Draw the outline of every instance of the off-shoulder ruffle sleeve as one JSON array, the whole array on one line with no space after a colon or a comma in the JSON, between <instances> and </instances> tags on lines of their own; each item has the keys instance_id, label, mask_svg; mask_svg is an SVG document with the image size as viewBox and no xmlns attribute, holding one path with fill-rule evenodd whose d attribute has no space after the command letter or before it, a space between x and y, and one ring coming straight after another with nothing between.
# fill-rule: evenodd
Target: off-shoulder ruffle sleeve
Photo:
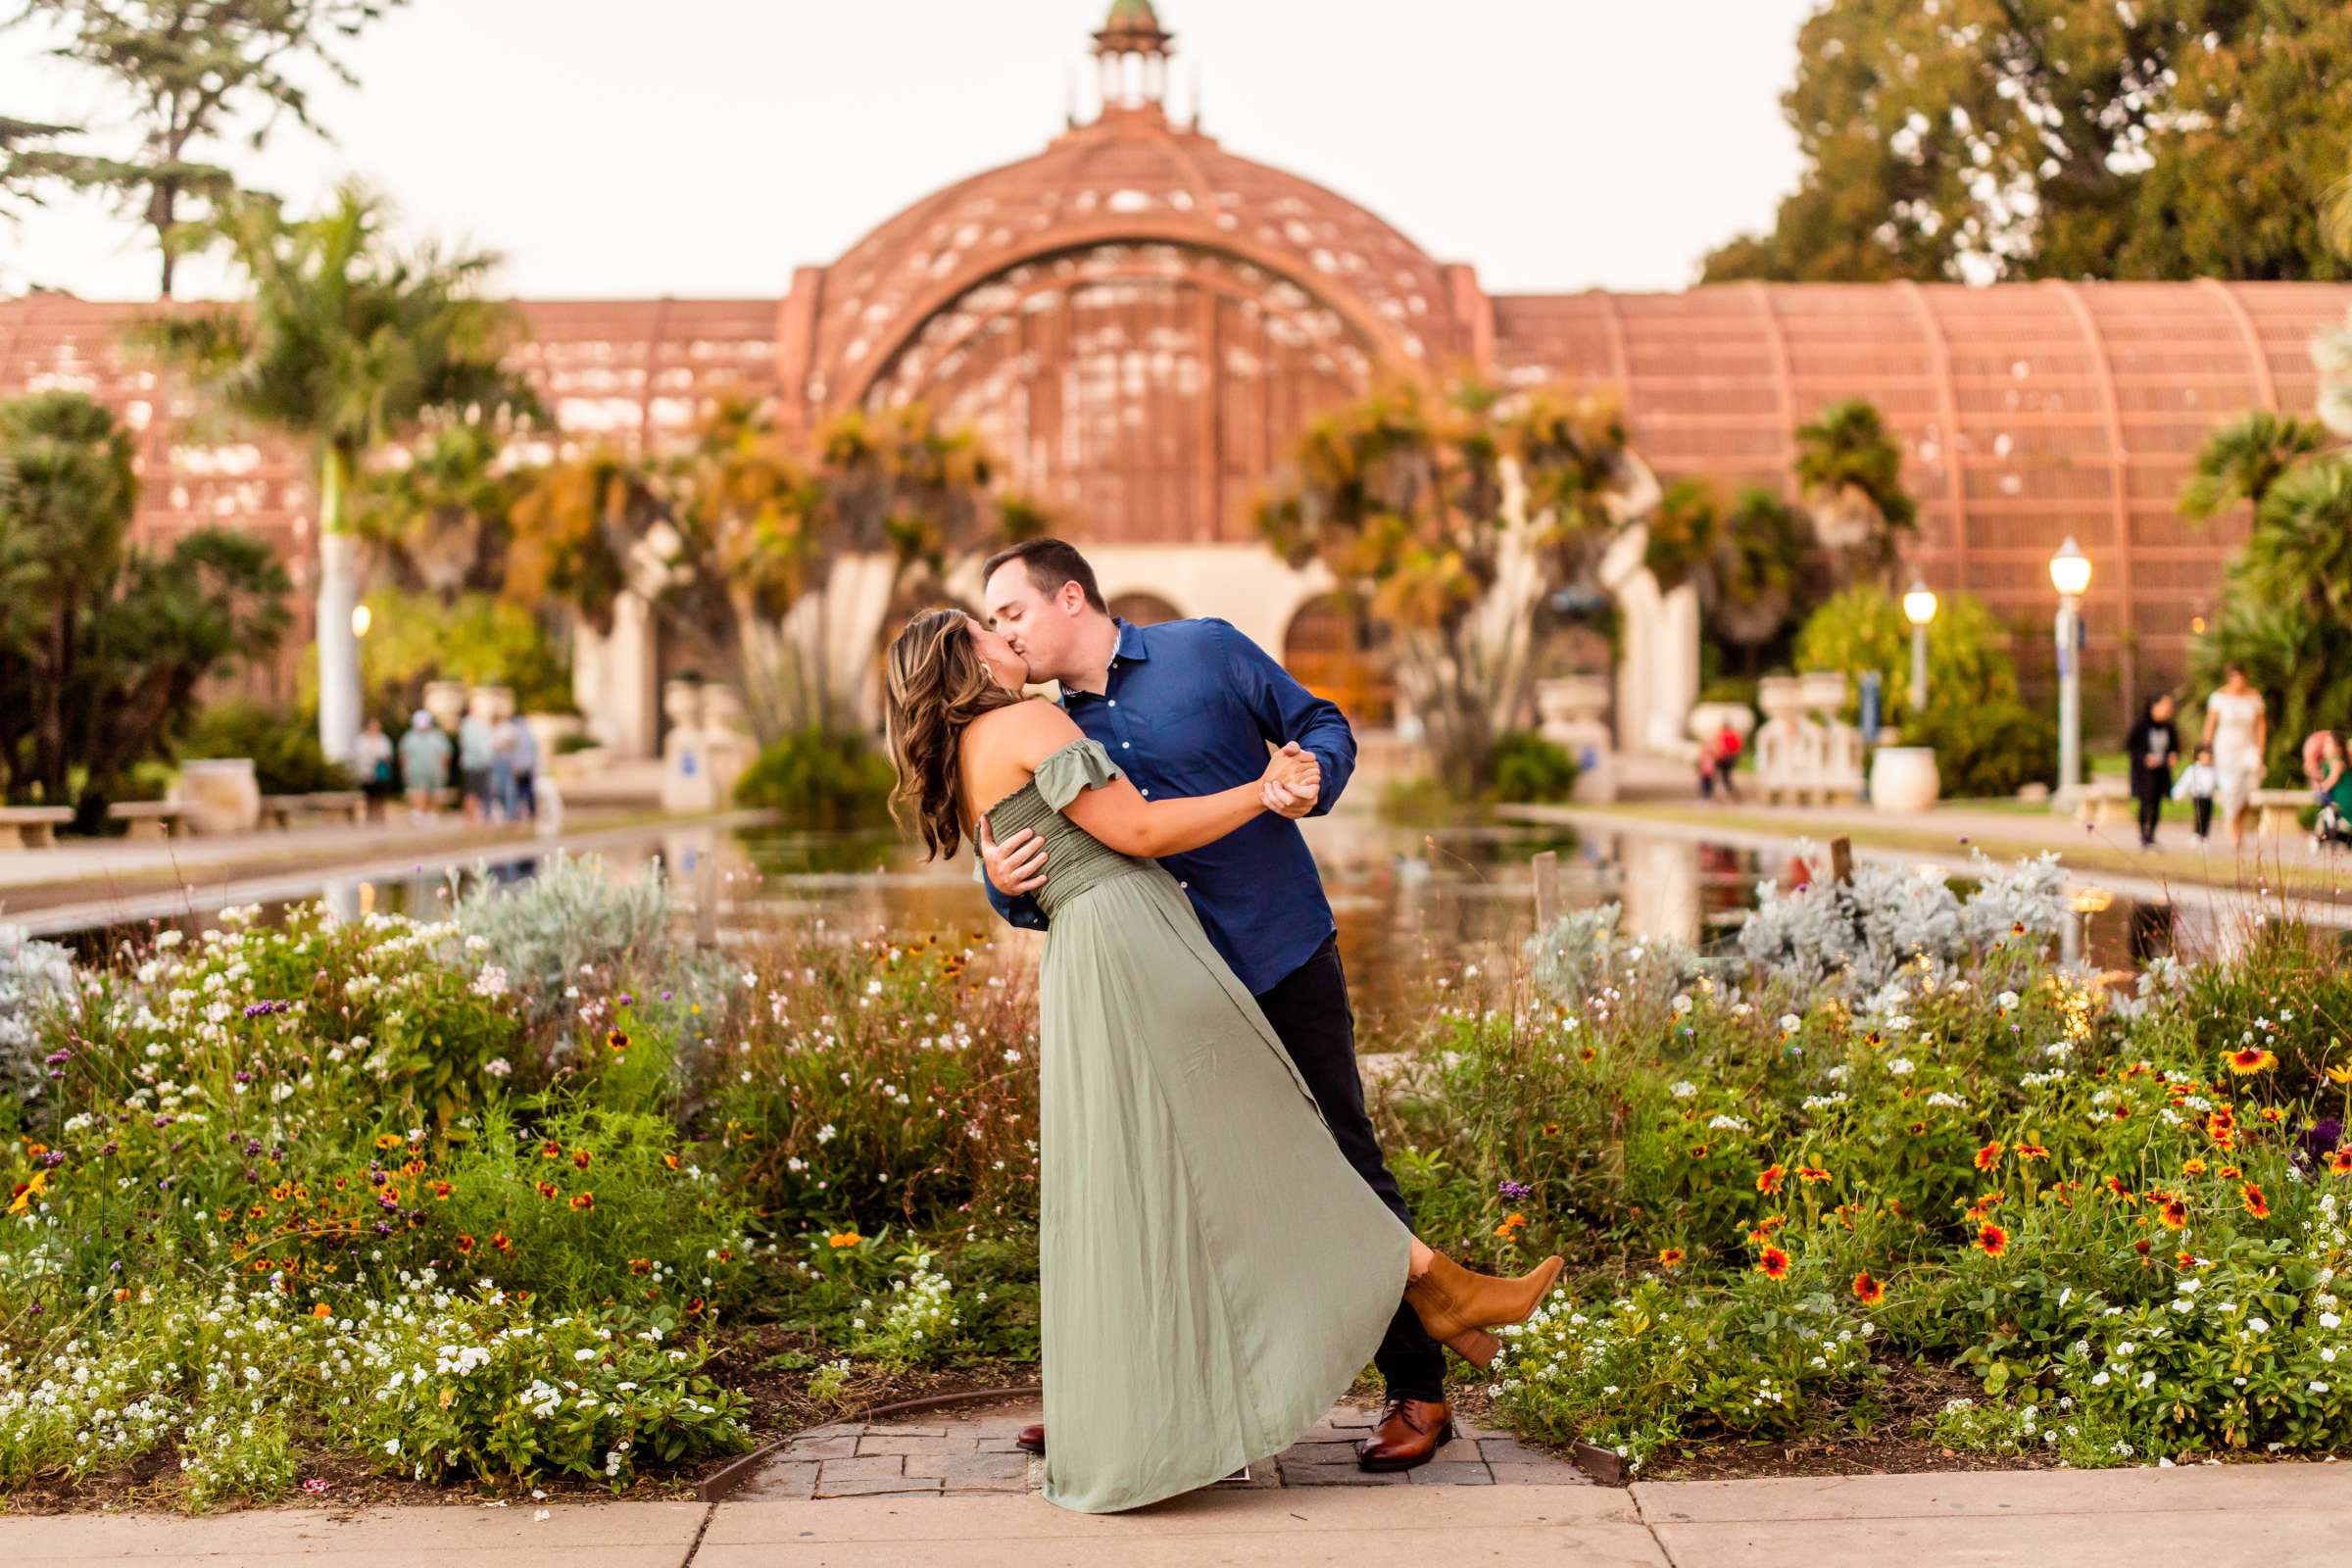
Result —
<instances>
[{"instance_id":1,"label":"off-shoulder ruffle sleeve","mask_svg":"<svg viewBox=\"0 0 2352 1568\"><path fill-rule=\"evenodd\" d=\"M1080 737L1045 758L1035 769L1034 781L1045 804L1058 812L1084 790L1101 787L1125 776L1098 741Z\"/></svg>"}]
</instances>

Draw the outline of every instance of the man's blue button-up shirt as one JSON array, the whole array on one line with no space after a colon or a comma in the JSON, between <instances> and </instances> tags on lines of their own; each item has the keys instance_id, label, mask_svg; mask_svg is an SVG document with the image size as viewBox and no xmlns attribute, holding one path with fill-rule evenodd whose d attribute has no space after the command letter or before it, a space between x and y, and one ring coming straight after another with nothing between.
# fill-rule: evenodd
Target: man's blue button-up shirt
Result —
<instances>
[{"instance_id":1,"label":"man's blue button-up shirt","mask_svg":"<svg viewBox=\"0 0 2352 1568\"><path fill-rule=\"evenodd\" d=\"M1255 780L1265 771L1268 745L1297 741L1320 760L1320 795L1312 813L1328 811L1344 790L1356 760L1353 735L1339 707L1310 693L1268 655L1225 620L1204 617L1141 627L1122 621L1103 695L1064 690L1060 703L1085 734L1099 742L1148 800L1207 795ZM1212 944L1253 995L1266 993L1304 963L1336 929L1312 855L1295 821L1269 811L1201 850L1165 858L1161 862L1187 892ZM989 900L1014 925L1045 930L1048 922L1031 898L1007 899L990 885Z\"/></svg>"}]
</instances>

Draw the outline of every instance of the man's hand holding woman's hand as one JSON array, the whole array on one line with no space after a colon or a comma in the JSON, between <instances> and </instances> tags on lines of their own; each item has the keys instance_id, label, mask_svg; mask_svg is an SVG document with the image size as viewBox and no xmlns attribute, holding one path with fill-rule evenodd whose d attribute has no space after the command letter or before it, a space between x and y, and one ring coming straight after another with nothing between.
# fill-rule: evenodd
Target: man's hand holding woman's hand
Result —
<instances>
[{"instance_id":1,"label":"man's hand holding woman's hand","mask_svg":"<svg viewBox=\"0 0 2352 1568\"><path fill-rule=\"evenodd\" d=\"M1320 765L1315 754L1303 749L1296 742L1289 742L1271 756L1266 770L1261 779L1261 798L1266 810L1295 819L1305 816L1318 802L1320 787Z\"/></svg>"}]
</instances>

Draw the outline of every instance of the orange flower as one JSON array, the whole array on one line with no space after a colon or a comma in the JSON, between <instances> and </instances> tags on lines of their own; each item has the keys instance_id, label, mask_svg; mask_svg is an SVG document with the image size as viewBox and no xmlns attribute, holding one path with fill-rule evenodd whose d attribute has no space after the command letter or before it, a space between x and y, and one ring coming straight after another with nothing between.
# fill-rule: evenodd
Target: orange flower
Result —
<instances>
[{"instance_id":1,"label":"orange flower","mask_svg":"<svg viewBox=\"0 0 2352 1568\"><path fill-rule=\"evenodd\" d=\"M628 1261L632 1274L643 1275L650 1273L652 1266L652 1260L645 1258L633 1258Z\"/></svg>"},{"instance_id":2,"label":"orange flower","mask_svg":"<svg viewBox=\"0 0 2352 1568\"><path fill-rule=\"evenodd\" d=\"M328 1318L333 1315L331 1307L325 1302L321 1301L314 1304L311 1315L321 1319Z\"/></svg>"},{"instance_id":3,"label":"orange flower","mask_svg":"<svg viewBox=\"0 0 2352 1568\"><path fill-rule=\"evenodd\" d=\"M2003 1144L1997 1139L1989 1142L1979 1150L1975 1156L1974 1164L1978 1170L1990 1170L1997 1164L2003 1152Z\"/></svg>"},{"instance_id":4,"label":"orange flower","mask_svg":"<svg viewBox=\"0 0 2352 1568\"><path fill-rule=\"evenodd\" d=\"M1759 1193L1768 1195L1777 1194L1784 1184L1786 1173L1784 1167L1780 1163L1775 1163L1762 1170L1755 1179L1755 1188Z\"/></svg>"},{"instance_id":5,"label":"orange flower","mask_svg":"<svg viewBox=\"0 0 2352 1568\"><path fill-rule=\"evenodd\" d=\"M828 1234L828 1246L837 1250L855 1247L860 1244L862 1238L853 1230L840 1233Z\"/></svg>"},{"instance_id":6,"label":"orange flower","mask_svg":"<svg viewBox=\"0 0 2352 1568\"><path fill-rule=\"evenodd\" d=\"M1909 1125L1908 1132L1915 1137L1924 1135L1928 1129L1925 1122L1915 1121Z\"/></svg>"},{"instance_id":7,"label":"orange flower","mask_svg":"<svg viewBox=\"0 0 2352 1568\"><path fill-rule=\"evenodd\" d=\"M574 1152L572 1160L576 1168L584 1171L591 1167L592 1157L589 1152L585 1150L581 1150Z\"/></svg>"},{"instance_id":8,"label":"orange flower","mask_svg":"<svg viewBox=\"0 0 2352 1568\"><path fill-rule=\"evenodd\" d=\"M1690 1147L1689 1151L1689 1157L1694 1160L1707 1158L1711 1152L1710 1146L1702 1143Z\"/></svg>"},{"instance_id":9,"label":"orange flower","mask_svg":"<svg viewBox=\"0 0 2352 1568\"><path fill-rule=\"evenodd\" d=\"M2162 1201L2158 1213L2161 1221L2168 1229L2180 1230L2186 1226L2189 1216L2189 1208L2183 1199L2169 1195Z\"/></svg>"},{"instance_id":10,"label":"orange flower","mask_svg":"<svg viewBox=\"0 0 2352 1568\"><path fill-rule=\"evenodd\" d=\"M2008 1233L1998 1225L1986 1223L1980 1227L1974 1245L1989 1256L2000 1256L2005 1252L2008 1243Z\"/></svg>"},{"instance_id":11,"label":"orange flower","mask_svg":"<svg viewBox=\"0 0 2352 1568\"><path fill-rule=\"evenodd\" d=\"M457 1239L456 1245L461 1253L470 1253L477 1244L475 1238L468 1234L461 1234Z\"/></svg>"},{"instance_id":12,"label":"orange flower","mask_svg":"<svg viewBox=\"0 0 2352 1568\"><path fill-rule=\"evenodd\" d=\"M543 1199L552 1200L560 1195L560 1191L554 1184L544 1181L535 1182L535 1191Z\"/></svg>"},{"instance_id":13,"label":"orange flower","mask_svg":"<svg viewBox=\"0 0 2352 1568\"><path fill-rule=\"evenodd\" d=\"M2352 1175L2352 1147L2345 1147L2334 1150L2328 1157L2330 1171L2337 1175Z\"/></svg>"},{"instance_id":14,"label":"orange flower","mask_svg":"<svg viewBox=\"0 0 2352 1568\"><path fill-rule=\"evenodd\" d=\"M2268 1070L2276 1065L2277 1059L2274 1054L2266 1048L2247 1047L2231 1054L2227 1059L2230 1070L2236 1075L2244 1076Z\"/></svg>"},{"instance_id":15,"label":"orange flower","mask_svg":"<svg viewBox=\"0 0 2352 1568\"><path fill-rule=\"evenodd\" d=\"M558 1158L562 1156L563 1151L561 1144L551 1139L543 1143L540 1152L542 1158Z\"/></svg>"},{"instance_id":16,"label":"orange flower","mask_svg":"<svg viewBox=\"0 0 2352 1568\"><path fill-rule=\"evenodd\" d=\"M2048 1157L2049 1152L2046 1147L2034 1144L2022 1143L2015 1146L2013 1152L2020 1161L2029 1162Z\"/></svg>"},{"instance_id":17,"label":"orange flower","mask_svg":"<svg viewBox=\"0 0 2352 1568\"><path fill-rule=\"evenodd\" d=\"M2184 1162L2182 1168L2184 1173L2192 1176L2204 1174L2209 1169L2207 1162L2200 1158L2190 1158Z\"/></svg>"},{"instance_id":18,"label":"orange flower","mask_svg":"<svg viewBox=\"0 0 2352 1568\"><path fill-rule=\"evenodd\" d=\"M1777 1247L1767 1246L1761 1250L1755 1269L1773 1280L1783 1279L1788 1271L1790 1264L1789 1254Z\"/></svg>"},{"instance_id":19,"label":"orange flower","mask_svg":"<svg viewBox=\"0 0 2352 1568\"><path fill-rule=\"evenodd\" d=\"M399 1134L391 1133L385 1133L377 1136L374 1141L374 1147L380 1150L387 1150L400 1147L404 1141Z\"/></svg>"},{"instance_id":20,"label":"orange flower","mask_svg":"<svg viewBox=\"0 0 2352 1568\"><path fill-rule=\"evenodd\" d=\"M495 1250L503 1253L511 1251L514 1246L512 1239L502 1231L494 1233L491 1242Z\"/></svg>"},{"instance_id":21,"label":"orange flower","mask_svg":"<svg viewBox=\"0 0 2352 1568\"><path fill-rule=\"evenodd\" d=\"M429 1184L430 1189L436 1200L446 1200L454 1194L454 1186L446 1180L437 1180Z\"/></svg>"},{"instance_id":22,"label":"orange flower","mask_svg":"<svg viewBox=\"0 0 2352 1568\"><path fill-rule=\"evenodd\" d=\"M2242 1178L2242 1171L2238 1166L2231 1164L2221 1166L2217 1174L2224 1179L2235 1180Z\"/></svg>"},{"instance_id":23,"label":"orange flower","mask_svg":"<svg viewBox=\"0 0 2352 1568\"><path fill-rule=\"evenodd\" d=\"M576 1211L586 1211L593 1208L595 1200L592 1193L584 1191L573 1196L569 1200L569 1206Z\"/></svg>"},{"instance_id":24,"label":"orange flower","mask_svg":"<svg viewBox=\"0 0 2352 1568\"><path fill-rule=\"evenodd\" d=\"M1797 1174L1801 1182L1818 1183L1827 1182L1832 1179L1832 1174L1825 1168L1810 1165L1798 1166Z\"/></svg>"},{"instance_id":25,"label":"orange flower","mask_svg":"<svg viewBox=\"0 0 2352 1568\"><path fill-rule=\"evenodd\" d=\"M1856 1298L1865 1306L1876 1306L1883 1300L1885 1294L1884 1284L1866 1270L1855 1275L1851 1288Z\"/></svg>"},{"instance_id":26,"label":"orange flower","mask_svg":"<svg viewBox=\"0 0 2352 1568\"><path fill-rule=\"evenodd\" d=\"M1685 1253L1682 1249L1669 1247L1661 1250L1657 1255L1657 1261L1663 1268L1672 1269L1677 1267L1685 1260Z\"/></svg>"},{"instance_id":27,"label":"orange flower","mask_svg":"<svg viewBox=\"0 0 2352 1568\"><path fill-rule=\"evenodd\" d=\"M611 1050L617 1052L625 1050L630 1043L629 1036L615 1027L608 1032L606 1043Z\"/></svg>"},{"instance_id":28,"label":"orange flower","mask_svg":"<svg viewBox=\"0 0 2352 1568\"><path fill-rule=\"evenodd\" d=\"M671 1152L663 1154L663 1161L666 1169L674 1172L680 1169L680 1158L678 1154Z\"/></svg>"},{"instance_id":29,"label":"orange flower","mask_svg":"<svg viewBox=\"0 0 2352 1568\"><path fill-rule=\"evenodd\" d=\"M2105 1185L2111 1194L2128 1202L2136 1200L2134 1196L2120 1176L2111 1176L2106 1181Z\"/></svg>"},{"instance_id":30,"label":"orange flower","mask_svg":"<svg viewBox=\"0 0 2352 1568\"><path fill-rule=\"evenodd\" d=\"M2337 1064L2326 1068L2326 1075L2330 1081L2340 1086L2352 1085L2352 1064Z\"/></svg>"},{"instance_id":31,"label":"orange flower","mask_svg":"<svg viewBox=\"0 0 2352 1568\"><path fill-rule=\"evenodd\" d=\"M2246 1211L2255 1218L2267 1218L2270 1213L2270 1207L2260 1187L2250 1181L2241 1186L2241 1199Z\"/></svg>"}]
</instances>

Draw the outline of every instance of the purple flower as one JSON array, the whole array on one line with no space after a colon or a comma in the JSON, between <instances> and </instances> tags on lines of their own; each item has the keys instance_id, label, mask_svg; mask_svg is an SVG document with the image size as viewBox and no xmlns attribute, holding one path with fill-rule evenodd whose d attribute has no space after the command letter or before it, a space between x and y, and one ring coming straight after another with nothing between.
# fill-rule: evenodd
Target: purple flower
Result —
<instances>
[{"instance_id":1,"label":"purple flower","mask_svg":"<svg viewBox=\"0 0 2352 1568\"><path fill-rule=\"evenodd\" d=\"M70 1050L62 1049L51 1054L44 1058L46 1064L52 1067L58 1067L70 1060L73 1054Z\"/></svg>"},{"instance_id":2,"label":"purple flower","mask_svg":"<svg viewBox=\"0 0 2352 1568\"><path fill-rule=\"evenodd\" d=\"M47 1167L54 1168L63 1164L68 1156L63 1151L49 1151L42 1156L43 1162Z\"/></svg>"},{"instance_id":3,"label":"purple flower","mask_svg":"<svg viewBox=\"0 0 2352 1568\"><path fill-rule=\"evenodd\" d=\"M1500 1197L1511 1200L1525 1199L1531 1195L1533 1190L1532 1186L1505 1179L1500 1182L1497 1190Z\"/></svg>"},{"instance_id":4,"label":"purple flower","mask_svg":"<svg viewBox=\"0 0 2352 1568\"><path fill-rule=\"evenodd\" d=\"M618 1004L623 1007L632 1005L634 1000L632 995L627 993L622 993L618 999Z\"/></svg>"}]
</instances>

